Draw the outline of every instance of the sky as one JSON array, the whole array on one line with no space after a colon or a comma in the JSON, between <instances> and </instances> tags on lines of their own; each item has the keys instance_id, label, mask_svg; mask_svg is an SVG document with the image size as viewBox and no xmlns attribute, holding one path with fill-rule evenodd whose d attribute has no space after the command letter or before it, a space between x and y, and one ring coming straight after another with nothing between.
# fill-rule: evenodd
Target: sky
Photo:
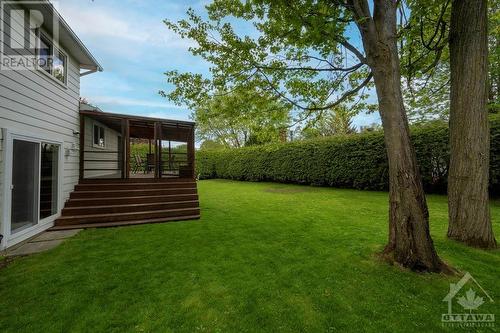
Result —
<instances>
[{"instance_id":1,"label":"sky","mask_svg":"<svg viewBox=\"0 0 500 333\"><path fill-rule=\"evenodd\" d=\"M208 74L209 64L200 58L192 55L187 49L193 42L179 37L165 26L163 19L175 21L185 17L186 10L190 7L200 14L205 12L204 7L209 1L205 0L59 0L54 2L62 16L104 68L103 72L81 77L81 95L89 102L107 112L121 113L181 120L188 120L192 112L186 108L177 106L157 93L161 90L170 91L173 87L166 82L165 71L172 70ZM355 126L368 125L379 120L378 115L358 115L354 120Z\"/></svg>"}]
</instances>

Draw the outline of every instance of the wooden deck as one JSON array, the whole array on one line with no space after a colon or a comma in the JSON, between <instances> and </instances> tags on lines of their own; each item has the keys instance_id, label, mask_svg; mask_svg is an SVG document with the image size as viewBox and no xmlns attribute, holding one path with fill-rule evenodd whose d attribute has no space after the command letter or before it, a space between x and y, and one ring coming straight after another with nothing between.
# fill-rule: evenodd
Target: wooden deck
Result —
<instances>
[{"instance_id":1,"label":"wooden deck","mask_svg":"<svg viewBox=\"0 0 500 333\"><path fill-rule=\"evenodd\" d=\"M51 230L59 230L96 227L111 227L116 226L198 219L200 215L197 187L196 183L193 179L173 178L132 178L128 179L84 179L76 186L65 206L60 217L55 221L55 225Z\"/></svg>"}]
</instances>

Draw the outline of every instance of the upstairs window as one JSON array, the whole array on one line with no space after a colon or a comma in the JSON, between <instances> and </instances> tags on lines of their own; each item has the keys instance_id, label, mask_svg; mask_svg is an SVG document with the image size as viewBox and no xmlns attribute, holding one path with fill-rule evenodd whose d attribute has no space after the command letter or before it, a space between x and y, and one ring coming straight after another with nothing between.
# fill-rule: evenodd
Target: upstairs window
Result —
<instances>
[{"instance_id":1,"label":"upstairs window","mask_svg":"<svg viewBox=\"0 0 500 333\"><path fill-rule=\"evenodd\" d=\"M38 29L36 33L38 41L37 49L38 63L40 69L51 75L56 79L62 83L66 85L67 58L65 54L60 50L54 46L53 42Z\"/></svg>"},{"instance_id":2,"label":"upstairs window","mask_svg":"<svg viewBox=\"0 0 500 333\"><path fill-rule=\"evenodd\" d=\"M53 64L53 73L52 73L54 77L63 83L66 83L66 57L61 51L56 49L54 53Z\"/></svg>"},{"instance_id":3,"label":"upstairs window","mask_svg":"<svg viewBox=\"0 0 500 333\"><path fill-rule=\"evenodd\" d=\"M50 42L45 36L41 35L39 38L38 57L39 60L38 63L41 69L42 69L48 73L51 73L51 67L50 65L52 61L53 47L53 46Z\"/></svg>"},{"instance_id":4,"label":"upstairs window","mask_svg":"<svg viewBox=\"0 0 500 333\"><path fill-rule=\"evenodd\" d=\"M95 147L105 148L105 128L97 125L94 125L93 128L93 143Z\"/></svg>"}]
</instances>

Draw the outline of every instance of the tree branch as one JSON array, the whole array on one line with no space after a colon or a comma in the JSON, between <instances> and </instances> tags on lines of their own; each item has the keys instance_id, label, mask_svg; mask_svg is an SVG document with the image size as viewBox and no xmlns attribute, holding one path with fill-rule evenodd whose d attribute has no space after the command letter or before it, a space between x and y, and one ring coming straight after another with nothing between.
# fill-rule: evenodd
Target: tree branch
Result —
<instances>
[{"instance_id":1,"label":"tree branch","mask_svg":"<svg viewBox=\"0 0 500 333\"><path fill-rule=\"evenodd\" d=\"M361 84L354 88L346 92L339 97L336 101L321 107L307 107L299 104L291 99L278 89L271 81L263 71L259 71L267 82L272 90L279 96L294 106L302 110L309 111L319 111L329 109L334 107L340 104L346 100L360 91L364 87L368 85L374 75L370 72L369 74Z\"/></svg>"},{"instance_id":2,"label":"tree branch","mask_svg":"<svg viewBox=\"0 0 500 333\"><path fill-rule=\"evenodd\" d=\"M447 0L446 2L441 9L434 32L431 38L428 43L425 42L424 33L424 28L423 17L420 18L420 35L422 43L424 47L430 50L434 50L438 47L440 42L446 31L446 23L443 19L445 13L448 6L451 0ZM438 41L436 42L434 47L431 47L432 42L433 42L440 30L440 26L441 28L441 32Z\"/></svg>"},{"instance_id":3,"label":"tree branch","mask_svg":"<svg viewBox=\"0 0 500 333\"><path fill-rule=\"evenodd\" d=\"M344 46L344 47L350 51L359 59L361 63L366 64L366 59L364 55L355 47L346 40L345 39L343 40L339 40L339 43Z\"/></svg>"},{"instance_id":4,"label":"tree branch","mask_svg":"<svg viewBox=\"0 0 500 333\"><path fill-rule=\"evenodd\" d=\"M355 71L364 65L364 63L359 63L357 64L346 68L342 67L338 67L331 65L331 68L324 68L302 67L279 67L264 65L255 65L256 68L261 69L275 70L294 71L310 71L323 72L325 71L330 72L334 71L349 72Z\"/></svg>"}]
</instances>

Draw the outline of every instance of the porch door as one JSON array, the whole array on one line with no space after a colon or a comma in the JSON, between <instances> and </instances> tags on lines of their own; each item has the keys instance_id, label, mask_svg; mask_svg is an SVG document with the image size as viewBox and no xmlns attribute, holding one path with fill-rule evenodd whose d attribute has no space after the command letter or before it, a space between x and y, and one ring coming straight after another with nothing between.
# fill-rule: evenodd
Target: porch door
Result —
<instances>
[{"instance_id":1,"label":"porch door","mask_svg":"<svg viewBox=\"0 0 500 333\"><path fill-rule=\"evenodd\" d=\"M40 154L39 149L39 143L15 139L14 138L13 143L12 178L12 192L11 215L11 232L12 234L35 225L38 223L39 200L39 158Z\"/></svg>"}]
</instances>

